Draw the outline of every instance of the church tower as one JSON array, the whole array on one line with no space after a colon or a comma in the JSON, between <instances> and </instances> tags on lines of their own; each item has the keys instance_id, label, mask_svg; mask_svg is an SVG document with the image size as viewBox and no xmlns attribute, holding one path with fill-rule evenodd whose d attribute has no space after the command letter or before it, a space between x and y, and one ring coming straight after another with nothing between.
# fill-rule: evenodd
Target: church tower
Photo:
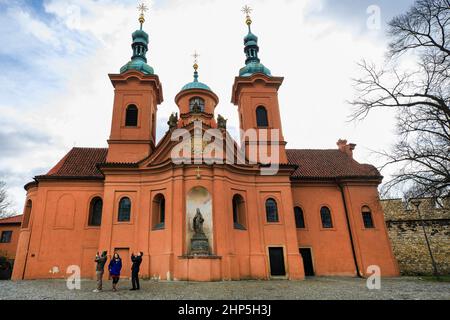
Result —
<instances>
[{"instance_id":1,"label":"church tower","mask_svg":"<svg viewBox=\"0 0 450 320\"><path fill-rule=\"evenodd\" d=\"M270 154L271 147L275 147L278 153L279 164L287 164L287 157L285 149L286 144L283 134L278 98L278 90L283 82L284 78L272 76L270 70L263 65L258 57L259 51L258 38L251 30L252 21L250 17L251 10L247 5L243 10L246 15L246 23L248 26L248 33L244 40L246 59L246 66L241 69L238 76L235 80L232 92L232 103L238 106L241 134L241 142L245 146L246 156L248 159L252 149L258 151L258 161L261 161L261 148L268 149ZM273 159L273 155L269 155Z\"/></svg>"},{"instance_id":2,"label":"church tower","mask_svg":"<svg viewBox=\"0 0 450 320\"><path fill-rule=\"evenodd\" d=\"M156 144L156 122L158 105L162 103L163 99L162 87L158 76L154 74L154 69L148 65L146 55L148 51L149 37L142 27L145 21L144 13L147 9L144 4L139 7L141 14L139 20L141 28L132 34L132 46L133 54L130 61L122 67L119 74L110 74L109 76L115 90L113 113L110 137L108 141L109 146L107 162L112 163L135 163L145 158L153 152Z\"/></svg>"}]
</instances>

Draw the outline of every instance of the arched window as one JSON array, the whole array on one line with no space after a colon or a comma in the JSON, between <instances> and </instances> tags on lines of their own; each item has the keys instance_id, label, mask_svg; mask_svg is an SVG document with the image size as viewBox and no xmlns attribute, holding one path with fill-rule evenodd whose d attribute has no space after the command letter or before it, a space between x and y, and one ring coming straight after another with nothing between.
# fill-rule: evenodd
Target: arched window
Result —
<instances>
[{"instance_id":1,"label":"arched window","mask_svg":"<svg viewBox=\"0 0 450 320\"><path fill-rule=\"evenodd\" d=\"M303 229L305 228L305 224L303 210L299 207L295 207L294 210L296 226L297 229Z\"/></svg>"},{"instance_id":2,"label":"arched window","mask_svg":"<svg viewBox=\"0 0 450 320\"><path fill-rule=\"evenodd\" d=\"M326 229L330 229L333 228L333 225L331 213L330 209L327 207L322 207L320 211L322 223L322 227Z\"/></svg>"},{"instance_id":3,"label":"arched window","mask_svg":"<svg viewBox=\"0 0 450 320\"><path fill-rule=\"evenodd\" d=\"M121 222L129 222L131 219L131 202L129 198L127 197L125 197L120 200L119 204L118 221Z\"/></svg>"},{"instance_id":4,"label":"arched window","mask_svg":"<svg viewBox=\"0 0 450 320\"><path fill-rule=\"evenodd\" d=\"M101 198L97 197L91 200L89 211L89 218L88 225L91 226L101 226L102 216L103 202Z\"/></svg>"},{"instance_id":5,"label":"arched window","mask_svg":"<svg viewBox=\"0 0 450 320\"><path fill-rule=\"evenodd\" d=\"M190 99L190 112L198 113L205 112L205 100L199 97L195 97Z\"/></svg>"},{"instance_id":6,"label":"arched window","mask_svg":"<svg viewBox=\"0 0 450 320\"><path fill-rule=\"evenodd\" d=\"M269 126L268 118L268 114L266 108L262 106L259 106L256 110L257 127L261 127L266 128Z\"/></svg>"},{"instance_id":7,"label":"arched window","mask_svg":"<svg viewBox=\"0 0 450 320\"><path fill-rule=\"evenodd\" d=\"M125 126L130 127L136 127L138 124L138 110L137 106L133 105L129 105L127 108L126 113L126 119Z\"/></svg>"},{"instance_id":8,"label":"arched window","mask_svg":"<svg viewBox=\"0 0 450 320\"><path fill-rule=\"evenodd\" d=\"M266 214L267 222L272 223L280 222L279 221L278 211L277 202L273 199L271 198L267 200L265 205L266 209Z\"/></svg>"},{"instance_id":9,"label":"arched window","mask_svg":"<svg viewBox=\"0 0 450 320\"><path fill-rule=\"evenodd\" d=\"M375 227L374 224L371 210L368 206L364 206L362 209L362 216L364 224L364 227L367 229L371 229Z\"/></svg>"},{"instance_id":10,"label":"arched window","mask_svg":"<svg viewBox=\"0 0 450 320\"><path fill-rule=\"evenodd\" d=\"M153 200L152 211L152 221L153 229L157 230L160 229L164 229L165 227L165 199L164 195L160 194L156 195Z\"/></svg>"},{"instance_id":11,"label":"arched window","mask_svg":"<svg viewBox=\"0 0 450 320\"><path fill-rule=\"evenodd\" d=\"M237 229L241 230L245 230L245 207L244 200L241 195L235 194L232 200L233 212L233 218L234 228Z\"/></svg>"},{"instance_id":12,"label":"arched window","mask_svg":"<svg viewBox=\"0 0 450 320\"><path fill-rule=\"evenodd\" d=\"M32 201L30 200L28 200L25 207L23 221L22 220L22 225L21 227L25 229L29 227L30 217L31 219L32 205Z\"/></svg>"}]
</instances>

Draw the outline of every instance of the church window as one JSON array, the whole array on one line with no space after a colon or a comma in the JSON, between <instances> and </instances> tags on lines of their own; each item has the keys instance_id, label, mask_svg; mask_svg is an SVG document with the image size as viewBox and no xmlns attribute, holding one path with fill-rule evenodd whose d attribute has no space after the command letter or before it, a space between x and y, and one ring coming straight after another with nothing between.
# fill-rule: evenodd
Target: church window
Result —
<instances>
[{"instance_id":1,"label":"church window","mask_svg":"<svg viewBox=\"0 0 450 320\"><path fill-rule=\"evenodd\" d=\"M136 127L138 124L138 108L134 105L129 105L126 111L126 121L125 126L130 127Z\"/></svg>"},{"instance_id":2,"label":"church window","mask_svg":"<svg viewBox=\"0 0 450 320\"><path fill-rule=\"evenodd\" d=\"M153 213L152 219L153 229L157 230L165 228L166 208L165 198L163 194L159 194L154 198L152 206L152 215Z\"/></svg>"},{"instance_id":3,"label":"church window","mask_svg":"<svg viewBox=\"0 0 450 320\"><path fill-rule=\"evenodd\" d=\"M103 202L101 198L97 197L91 200L89 211L89 220L88 225L91 226L101 226L102 216Z\"/></svg>"},{"instance_id":4,"label":"church window","mask_svg":"<svg viewBox=\"0 0 450 320\"><path fill-rule=\"evenodd\" d=\"M190 99L190 112L199 113L204 112L205 110L205 100L199 97L195 97Z\"/></svg>"},{"instance_id":5,"label":"church window","mask_svg":"<svg viewBox=\"0 0 450 320\"><path fill-rule=\"evenodd\" d=\"M241 195L236 194L233 198L232 202L233 210L233 218L234 228L237 229L241 230L245 230L245 205L244 200Z\"/></svg>"},{"instance_id":6,"label":"church window","mask_svg":"<svg viewBox=\"0 0 450 320\"><path fill-rule=\"evenodd\" d=\"M294 210L296 226L297 229L304 229L305 227L304 214L302 208L298 207L295 207Z\"/></svg>"},{"instance_id":7,"label":"church window","mask_svg":"<svg viewBox=\"0 0 450 320\"><path fill-rule=\"evenodd\" d=\"M131 218L131 202L129 198L127 197L125 197L120 200L119 204L118 221L121 222L129 222Z\"/></svg>"},{"instance_id":8,"label":"church window","mask_svg":"<svg viewBox=\"0 0 450 320\"><path fill-rule=\"evenodd\" d=\"M279 222L278 210L277 203L274 199L271 198L267 200L265 205L266 209L266 214L267 222L271 223L275 223Z\"/></svg>"},{"instance_id":9,"label":"church window","mask_svg":"<svg viewBox=\"0 0 450 320\"><path fill-rule=\"evenodd\" d=\"M375 227L374 224L371 210L369 207L365 206L362 209L362 215L364 226L367 229L372 229Z\"/></svg>"},{"instance_id":10,"label":"church window","mask_svg":"<svg viewBox=\"0 0 450 320\"><path fill-rule=\"evenodd\" d=\"M262 106L260 106L256 109L257 127L263 128L269 126L268 118L268 114L266 108Z\"/></svg>"},{"instance_id":11,"label":"church window","mask_svg":"<svg viewBox=\"0 0 450 320\"><path fill-rule=\"evenodd\" d=\"M333 227L333 225L331 213L330 209L327 207L322 207L320 211L322 223L322 227L325 229L332 229Z\"/></svg>"},{"instance_id":12,"label":"church window","mask_svg":"<svg viewBox=\"0 0 450 320\"><path fill-rule=\"evenodd\" d=\"M11 243L12 235L12 231L2 231L2 233L0 239L0 243Z\"/></svg>"}]
</instances>

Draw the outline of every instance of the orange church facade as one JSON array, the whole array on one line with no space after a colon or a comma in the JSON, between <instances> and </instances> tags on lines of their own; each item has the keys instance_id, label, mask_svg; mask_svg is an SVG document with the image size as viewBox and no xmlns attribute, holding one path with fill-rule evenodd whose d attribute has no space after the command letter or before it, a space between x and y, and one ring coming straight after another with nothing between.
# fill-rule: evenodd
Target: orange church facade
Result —
<instances>
[{"instance_id":1,"label":"orange church facade","mask_svg":"<svg viewBox=\"0 0 450 320\"><path fill-rule=\"evenodd\" d=\"M130 276L130 254L142 251L144 255L141 270L141 277L165 280L211 281L257 279L279 279L302 280L306 275L329 276L370 276L369 266L378 265L383 276L398 276L398 268L390 246L377 188L383 179L374 166L360 164L353 159L354 146L340 139L337 150L287 150L281 120L277 93L284 79L273 75L258 59L258 38L250 31L251 19L247 18L249 32L245 39L246 65L235 79L232 91L232 102L237 106L242 132L242 153L238 143L234 142L226 130L226 119L213 117L220 99L208 86L198 81L197 62L195 66L194 81L186 85L175 98L180 113L170 116L168 133L159 141L155 141L158 107L163 101L162 84L152 68L147 64L148 36L142 29L143 19L141 15L141 29L133 33L133 58L116 74L109 75L115 91L111 132L108 149L74 148L45 175L35 177L34 181L26 185L27 197L12 279L65 278L68 266L79 265L82 278L95 278L94 256L107 249L109 258L115 251L121 255L124 263L123 276ZM264 174L265 163L260 158L259 148L268 146L277 168L276 174ZM196 239L199 232L193 220L199 211L202 216L203 244L207 243L207 252L198 253ZM198 145L193 137L198 134L204 137L209 132L215 132L210 145L221 146L210 153L204 139ZM228 153L233 154L232 161L205 161L222 159ZM184 149L179 147L183 138L192 138ZM247 161L256 149L257 161ZM257 135L245 135L250 130Z\"/></svg>"}]
</instances>

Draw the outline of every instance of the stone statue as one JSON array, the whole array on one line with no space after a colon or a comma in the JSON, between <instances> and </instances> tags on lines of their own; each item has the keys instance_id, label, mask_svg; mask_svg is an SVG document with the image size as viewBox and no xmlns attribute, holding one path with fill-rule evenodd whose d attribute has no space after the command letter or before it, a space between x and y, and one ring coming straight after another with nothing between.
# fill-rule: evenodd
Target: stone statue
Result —
<instances>
[{"instance_id":1,"label":"stone statue","mask_svg":"<svg viewBox=\"0 0 450 320\"><path fill-rule=\"evenodd\" d=\"M223 116L219 114L218 117L217 121L218 125L218 128L221 129L226 129L227 127L227 122L228 120L223 117Z\"/></svg>"},{"instance_id":2,"label":"stone statue","mask_svg":"<svg viewBox=\"0 0 450 320\"><path fill-rule=\"evenodd\" d=\"M178 119L178 113L172 113L167 124L169 125L169 128L170 130L177 127Z\"/></svg>"},{"instance_id":3,"label":"stone statue","mask_svg":"<svg viewBox=\"0 0 450 320\"><path fill-rule=\"evenodd\" d=\"M197 234L204 234L203 228L204 220L204 219L200 211L200 209L197 209L197 212L195 217L194 218L193 223L193 227L196 235Z\"/></svg>"},{"instance_id":4,"label":"stone statue","mask_svg":"<svg viewBox=\"0 0 450 320\"><path fill-rule=\"evenodd\" d=\"M195 103L192 108L192 112L195 113L202 113L202 109L198 103Z\"/></svg>"},{"instance_id":5,"label":"stone statue","mask_svg":"<svg viewBox=\"0 0 450 320\"><path fill-rule=\"evenodd\" d=\"M205 234L203 229L203 225L205 221L201 213L200 209L197 209L197 212L193 220L193 224L194 234L191 240L191 250L190 254L196 256L206 256L210 255L209 241L207 236Z\"/></svg>"}]
</instances>

